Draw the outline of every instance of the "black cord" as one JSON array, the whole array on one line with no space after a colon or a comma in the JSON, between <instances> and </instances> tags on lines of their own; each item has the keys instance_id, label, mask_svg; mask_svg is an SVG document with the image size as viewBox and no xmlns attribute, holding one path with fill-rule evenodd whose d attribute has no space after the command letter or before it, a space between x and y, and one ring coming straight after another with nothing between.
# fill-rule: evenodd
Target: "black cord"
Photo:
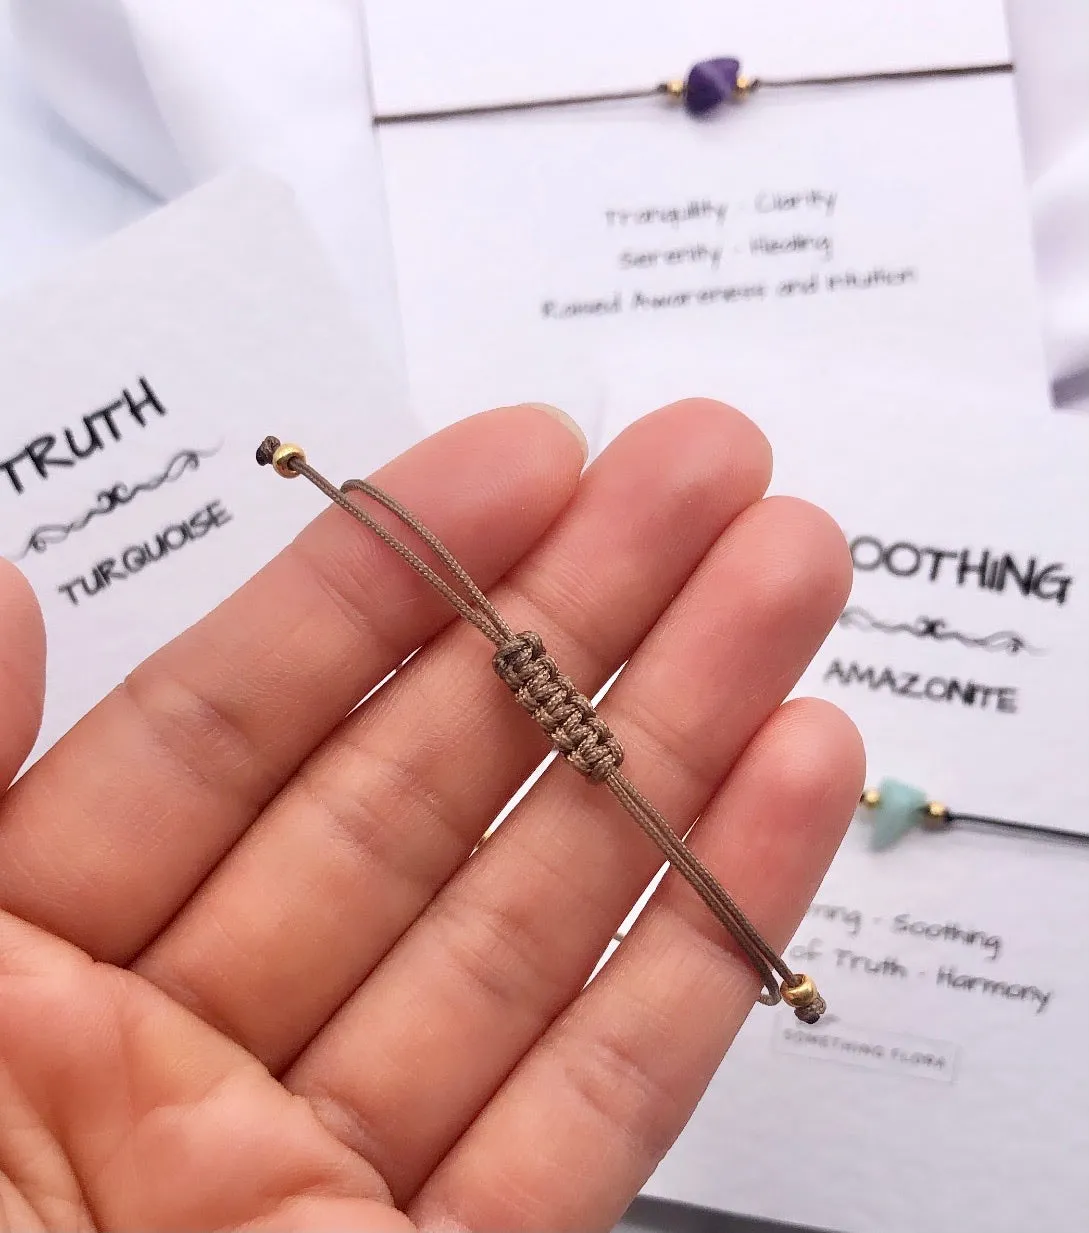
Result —
<instances>
[{"instance_id":1,"label":"black cord","mask_svg":"<svg viewBox=\"0 0 1089 1233\"><path fill-rule=\"evenodd\" d=\"M950 825L963 824L979 828L1003 830L1029 837L1039 837L1083 844L1089 843L1089 835L1057 828L1047 827L978 815L949 812L945 818Z\"/></svg>"},{"instance_id":2,"label":"black cord","mask_svg":"<svg viewBox=\"0 0 1089 1233\"><path fill-rule=\"evenodd\" d=\"M675 101L682 101L685 93L684 81L675 80L648 87L612 92L462 106L448 109L424 110L374 115L373 122L376 126L576 106L663 96ZM985 64L898 70L816 77L739 79L734 97L739 99L759 89L789 88L821 85L864 84L888 81L959 77L1013 72L1013 62L996 62Z\"/></svg>"},{"instance_id":3,"label":"black cord","mask_svg":"<svg viewBox=\"0 0 1089 1233\"><path fill-rule=\"evenodd\" d=\"M1014 63L1006 61L987 64L905 70L893 70L864 74L852 74L818 77L771 79L752 79L749 89L766 88L781 88L817 85L861 84L890 80L912 80L969 76L999 73L1008 73L1014 71Z\"/></svg>"}]
</instances>

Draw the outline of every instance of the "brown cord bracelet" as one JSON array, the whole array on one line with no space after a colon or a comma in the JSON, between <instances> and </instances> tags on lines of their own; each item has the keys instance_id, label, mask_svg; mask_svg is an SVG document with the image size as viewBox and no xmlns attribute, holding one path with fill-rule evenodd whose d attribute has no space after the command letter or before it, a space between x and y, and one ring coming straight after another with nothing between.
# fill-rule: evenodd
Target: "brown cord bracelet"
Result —
<instances>
[{"instance_id":1,"label":"brown cord bracelet","mask_svg":"<svg viewBox=\"0 0 1089 1233\"><path fill-rule=\"evenodd\" d=\"M284 479L303 476L352 517L374 532L497 648L492 660L494 670L568 763L591 783L603 784L657 846L671 866L680 872L740 947L766 987L759 1000L767 1006L786 1000L800 1020L814 1024L827 1008L810 977L792 971L755 928L738 905L658 811L621 771L624 755L621 744L584 695L559 670L535 632L514 633L455 557L430 530L391 496L366 481L351 479L338 488L308 464L303 449L267 436L256 452L258 464L269 465ZM360 492L392 513L427 545L450 574L450 583L393 533L347 497L350 492Z\"/></svg>"}]
</instances>

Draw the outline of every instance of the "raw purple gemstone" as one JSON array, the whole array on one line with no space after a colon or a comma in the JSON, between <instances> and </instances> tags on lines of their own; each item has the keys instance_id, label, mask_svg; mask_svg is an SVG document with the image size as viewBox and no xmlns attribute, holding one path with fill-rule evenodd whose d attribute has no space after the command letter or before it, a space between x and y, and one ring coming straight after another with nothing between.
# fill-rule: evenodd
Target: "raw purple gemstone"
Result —
<instances>
[{"instance_id":1,"label":"raw purple gemstone","mask_svg":"<svg viewBox=\"0 0 1089 1233\"><path fill-rule=\"evenodd\" d=\"M737 92L740 63L736 58L715 58L699 62L692 67L685 83L684 106L689 115L702 116L714 110L724 103L734 98Z\"/></svg>"}]
</instances>

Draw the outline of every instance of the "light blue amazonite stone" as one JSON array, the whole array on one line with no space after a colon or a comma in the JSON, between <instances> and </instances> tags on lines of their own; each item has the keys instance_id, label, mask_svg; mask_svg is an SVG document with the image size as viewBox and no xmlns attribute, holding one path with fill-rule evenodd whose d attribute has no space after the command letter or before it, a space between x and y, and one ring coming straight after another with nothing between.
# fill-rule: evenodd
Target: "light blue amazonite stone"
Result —
<instances>
[{"instance_id":1,"label":"light blue amazonite stone","mask_svg":"<svg viewBox=\"0 0 1089 1233\"><path fill-rule=\"evenodd\" d=\"M895 844L915 826L920 825L924 817L928 801L925 793L911 786L892 779L883 779L878 786L880 799L879 804L869 809L872 823L870 838L870 848L879 851L887 849Z\"/></svg>"}]
</instances>

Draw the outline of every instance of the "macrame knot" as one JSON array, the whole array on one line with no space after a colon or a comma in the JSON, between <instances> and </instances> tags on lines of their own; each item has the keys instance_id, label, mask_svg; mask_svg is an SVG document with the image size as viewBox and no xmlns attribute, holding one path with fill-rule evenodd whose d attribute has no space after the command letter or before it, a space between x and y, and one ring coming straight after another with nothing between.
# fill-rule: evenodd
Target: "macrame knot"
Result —
<instances>
[{"instance_id":1,"label":"macrame knot","mask_svg":"<svg viewBox=\"0 0 1089 1233\"><path fill-rule=\"evenodd\" d=\"M538 633L525 632L501 646L493 658L494 670L511 690L519 704L530 714L573 768L593 782L600 783L621 766L624 757L623 748L604 721L598 716L589 700L579 692L571 680L560 672L555 662L546 652Z\"/></svg>"}]
</instances>

